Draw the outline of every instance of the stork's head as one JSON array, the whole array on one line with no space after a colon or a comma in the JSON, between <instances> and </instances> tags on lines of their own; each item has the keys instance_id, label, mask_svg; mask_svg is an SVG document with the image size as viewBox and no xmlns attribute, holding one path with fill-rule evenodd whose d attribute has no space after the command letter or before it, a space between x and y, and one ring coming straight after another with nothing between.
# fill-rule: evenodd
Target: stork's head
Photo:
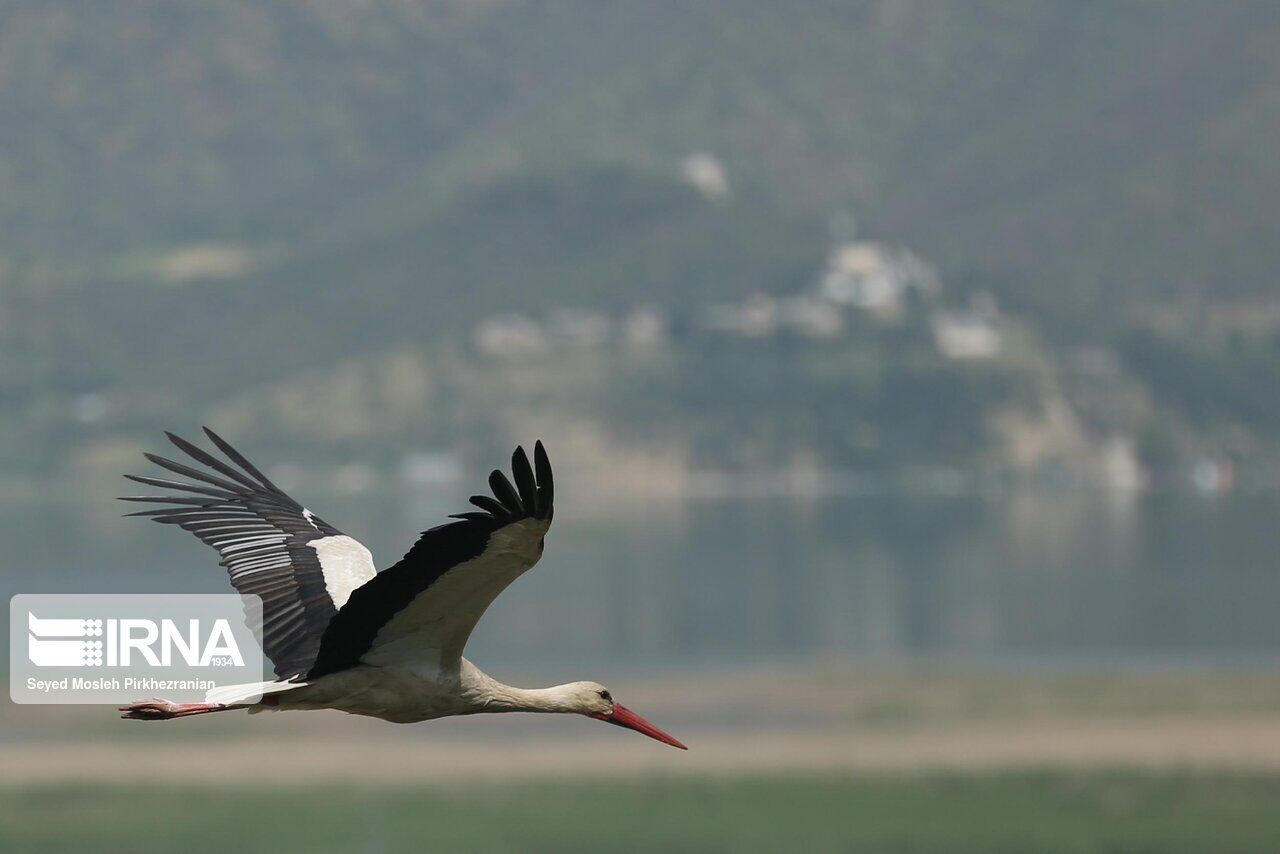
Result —
<instances>
[{"instance_id":1,"label":"stork's head","mask_svg":"<svg viewBox=\"0 0 1280 854\"><path fill-rule=\"evenodd\" d=\"M598 683L588 681L573 683L566 687L571 689L571 701L575 712L603 721L634 730L656 740L687 751L686 746L677 739L663 731L614 700L610 691Z\"/></svg>"}]
</instances>

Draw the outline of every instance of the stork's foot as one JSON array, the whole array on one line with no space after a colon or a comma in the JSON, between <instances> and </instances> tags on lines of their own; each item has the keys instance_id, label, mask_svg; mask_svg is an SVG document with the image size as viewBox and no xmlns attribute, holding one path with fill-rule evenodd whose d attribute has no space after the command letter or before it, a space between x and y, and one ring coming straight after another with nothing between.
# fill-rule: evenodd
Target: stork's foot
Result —
<instances>
[{"instance_id":1,"label":"stork's foot","mask_svg":"<svg viewBox=\"0 0 1280 854\"><path fill-rule=\"evenodd\" d=\"M180 717L210 713L228 708L224 705L215 703L189 703L183 704L157 699L136 702L117 709L122 712L121 719L142 720L165 720Z\"/></svg>"}]
</instances>

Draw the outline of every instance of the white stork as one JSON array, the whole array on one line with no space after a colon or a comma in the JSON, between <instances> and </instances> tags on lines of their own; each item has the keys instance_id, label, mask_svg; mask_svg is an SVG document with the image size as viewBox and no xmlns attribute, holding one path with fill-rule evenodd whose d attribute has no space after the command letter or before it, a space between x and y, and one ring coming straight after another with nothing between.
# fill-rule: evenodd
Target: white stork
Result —
<instances>
[{"instance_id":1,"label":"white stork","mask_svg":"<svg viewBox=\"0 0 1280 854\"><path fill-rule=\"evenodd\" d=\"M533 467L521 447L511 457L515 486L497 469L488 477L493 496L477 495L469 499L479 510L453 515L453 521L426 531L398 564L378 573L366 547L316 516L275 485L221 437L205 427L205 433L231 464L170 433L169 440L208 471L146 453L147 460L190 481L129 475L130 480L184 494L122 498L166 506L131 514L182 527L218 551L235 590L263 598L263 648L278 677L275 681L214 689L201 704L148 700L120 708L125 719L162 720L240 708L250 710L334 709L400 723L479 713L522 712L580 714L634 730L683 750L685 745L615 701L605 686L585 680L536 690L513 687L494 680L461 655L468 638L492 600L540 559L553 514L554 489L550 462L540 441L535 446Z\"/></svg>"}]
</instances>

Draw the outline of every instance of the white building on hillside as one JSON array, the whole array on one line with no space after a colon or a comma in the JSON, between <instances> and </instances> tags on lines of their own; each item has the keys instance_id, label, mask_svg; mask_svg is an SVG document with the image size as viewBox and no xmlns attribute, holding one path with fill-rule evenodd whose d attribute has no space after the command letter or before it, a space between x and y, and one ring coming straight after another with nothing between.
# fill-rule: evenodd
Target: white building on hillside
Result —
<instances>
[{"instance_id":1,"label":"white building on hillside","mask_svg":"<svg viewBox=\"0 0 1280 854\"><path fill-rule=\"evenodd\" d=\"M543 350L547 343L546 335L541 325L536 321L522 315L503 315L487 318L480 323L474 334L474 343L478 350L487 355L502 358L506 358L532 354Z\"/></svg>"},{"instance_id":2,"label":"white building on hillside","mask_svg":"<svg viewBox=\"0 0 1280 854\"><path fill-rule=\"evenodd\" d=\"M933 314L932 327L936 345L941 355L954 360L977 360L994 358L1001 353L1003 342L1002 337L992 318L972 311L940 312Z\"/></svg>"},{"instance_id":3,"label":"white building on hillside","mask_svg":"<svg viewBox=\"0 0 1280 854\"><path fill-rule=\"evenodd\" d=\"M730 188L725 169L720 159L713 154L705 152L694 152L683 159L681 166L681 173L684 180L693 187L707 200L715 202L725 199L730 195Z\"/></svg>"},{"instance_id":4,"label":"white building on hillside","mask_svg":"<svg viewBox=\"0 0 1280 854\"><path fill-rule=\"evenodd\" d=\"M857 241L841 243L833 249L819 287L821 294L833 302L866 311L881 319L890 320L900 317L909 288L927 296L934 296L939 289L938 276L931 266L906 250L894 250L875 242Z\"/></svg>"}]
</instances>

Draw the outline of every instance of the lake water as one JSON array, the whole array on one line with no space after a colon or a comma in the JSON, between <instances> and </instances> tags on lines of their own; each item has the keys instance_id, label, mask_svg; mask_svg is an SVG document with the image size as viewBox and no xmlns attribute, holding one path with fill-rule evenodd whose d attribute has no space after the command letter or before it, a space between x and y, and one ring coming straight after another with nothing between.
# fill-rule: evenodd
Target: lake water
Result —
<instances>
[{"instance_id":1,"label":"lake water","mask_svg":"<svg viewBox=\"0 0 1280 854\"><path fill-rule=\"evenodd\" d=\"M1207 663L1225 665L1271 664L1280 653L1280 524L1280 499L1272 495L1208 499L1186 495L1152 495L1123 500L1083 492L994 498L910 496L661 500L617 505L560 503L543 562L504 594L482 622L467 653L485 663L571 670L581 664L693 667L787 660L875 662L920 659L1035 666ZM120 517L108 493L89 492L72 499L7 500L0 505L1 592L219 592L229 589L213 552L182 531ZM461 509L453 499L355 496L315 506L320 515L368 543L382 568L395 561L420 530Z\"/></svg>"}]
</instances>

